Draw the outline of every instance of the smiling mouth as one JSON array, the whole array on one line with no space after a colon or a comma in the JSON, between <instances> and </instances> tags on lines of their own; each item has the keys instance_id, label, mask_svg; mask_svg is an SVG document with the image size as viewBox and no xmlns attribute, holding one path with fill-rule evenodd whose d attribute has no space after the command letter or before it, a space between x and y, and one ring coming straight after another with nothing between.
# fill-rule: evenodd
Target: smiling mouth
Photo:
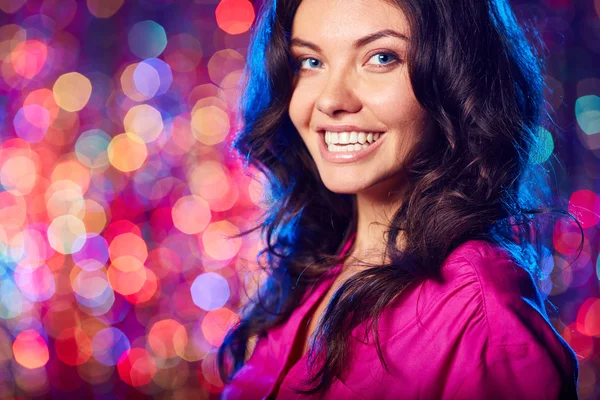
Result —
<instances>
[{"instance_id":1,"label":"smiling mouth","mask_svg":"<svg viewBox=\"0 0 600 400\"><path fill-rule=\"evenodd\" d=\"M328 131L323 133L323 139L329 151L334 152L344 152L359 151L369 147L378 141L383 134L379 133L365 132L330 132Z\"/></svg>"}]
</instances>

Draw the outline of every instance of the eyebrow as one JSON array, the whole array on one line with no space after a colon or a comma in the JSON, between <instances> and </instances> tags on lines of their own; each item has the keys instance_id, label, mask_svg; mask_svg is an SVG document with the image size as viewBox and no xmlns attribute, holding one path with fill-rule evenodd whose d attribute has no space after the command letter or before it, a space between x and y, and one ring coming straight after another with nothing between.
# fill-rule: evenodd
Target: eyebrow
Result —
<instances>
[{"instance_id":1,"label":"eyebrow","mask_svg":"<svg viewBox=\"0 0 600 400\"><path fill-rule=\"evenodd\" d=\"M360 48L372 42L381 38L391 37L395 37L403 40L408 41L407 36L392 29L385 29L370 34L358 39L354 41L353 46L354 50ZM317 45L313 43L296 37L291 39L290 46L291 47L297 46L306 47L318 52L322 52L321 48Z\"/></svg>"}]
</instances>

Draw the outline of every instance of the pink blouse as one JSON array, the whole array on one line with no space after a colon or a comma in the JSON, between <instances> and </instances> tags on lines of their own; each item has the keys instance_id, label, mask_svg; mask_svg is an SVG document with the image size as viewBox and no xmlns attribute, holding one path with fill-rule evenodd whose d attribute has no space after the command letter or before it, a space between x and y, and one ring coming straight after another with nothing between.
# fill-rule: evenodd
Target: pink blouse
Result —
<instances>
[{"instance_id":1,"label":"pink blouse","mask_svg":"<svg viewBox=\"0 0 600 400\"><path fill-rule=\"evenodd\" d=\"M577 399L578 362L574 352L549 323L543 305L529 273L515 264L501 248L484 241L474 240L461 244L442 265L443 283L428 280L405 292L391 303L381 316L379 323L379 337L383 354L389 369L389 374L380 363L372 335L365 340L364 323L354 329L349 340L349 363L345 372L324 395L327 399ZM341 269L341 264L326 274L284 324L271 330L265 338L259 339L249 360L222 392L221 399L264 399L270 396L288 358L301 321L314 304L323 296ZM277 399L317 398L295 394L290 388L299 386L308 375L306 354L287 373L277 394ZM343 248L343 254L350 247L354 234Z\"/></svg>"}]
</instances>

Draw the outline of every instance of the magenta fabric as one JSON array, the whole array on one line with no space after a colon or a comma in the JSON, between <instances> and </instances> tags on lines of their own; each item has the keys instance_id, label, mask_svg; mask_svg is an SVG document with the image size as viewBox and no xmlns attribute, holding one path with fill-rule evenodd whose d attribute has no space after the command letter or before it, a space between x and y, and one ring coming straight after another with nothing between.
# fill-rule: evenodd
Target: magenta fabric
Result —
<instances>
[{"instance_id":1,"label":"magenta fabric","mask_svg":"<svg viewBox=\"0 0 600 400\"><path fill-rule=\"evenodd\" d=\"M540 297L528 272L516 265L500 247L481 240L473 240L462 244L447 258L442 267L443 283L427 280L399 296L381 316L379 326L381 349L389 369L389 373L382 367L371 334L366 341L364 323L353 330L351 338L348 371L324 394L327 399L577 399L578 362L574 352L548 322ZM289 355L300 323L307 312L323 295L341 269L339 264L308 294L286 323L270 331L266 337L259 340L251 357L222 392L221 399L259 399L272 398L272 391ZM291 387L302 387L302 380L308 377L306 354L289 370L277 394L277 399L317 398L294 394ZM342 250L347 251L354 238L354 234Z\"/></svg>"}]
</instances>

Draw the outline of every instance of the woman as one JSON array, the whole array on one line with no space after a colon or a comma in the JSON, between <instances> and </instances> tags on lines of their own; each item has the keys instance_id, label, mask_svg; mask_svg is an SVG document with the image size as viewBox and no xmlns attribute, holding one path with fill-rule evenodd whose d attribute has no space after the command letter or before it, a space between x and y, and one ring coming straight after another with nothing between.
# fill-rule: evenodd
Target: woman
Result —
<instances>
[{"instance_id":1,"label":"woman","mask_svg":"<svg viewBox=\"0 0 600 400\"><path fill-rule=\"evenodd\" d=\"M546 211L545 169L531 161L543 102L541 68L505 0L267 0L250 43L241 107L244 128L234 142L234 148L269 179L270 206L258 227L266 237L266 280L244 310L240 323L228 333L219 352L219 369L226 385L222 399L300 398L322 396L327 399L536 399L577 398L578 363L574 353L549 322L539 290L541 254L540 224L529 223L529 217Z\"/></svg>"}]
</instances>

